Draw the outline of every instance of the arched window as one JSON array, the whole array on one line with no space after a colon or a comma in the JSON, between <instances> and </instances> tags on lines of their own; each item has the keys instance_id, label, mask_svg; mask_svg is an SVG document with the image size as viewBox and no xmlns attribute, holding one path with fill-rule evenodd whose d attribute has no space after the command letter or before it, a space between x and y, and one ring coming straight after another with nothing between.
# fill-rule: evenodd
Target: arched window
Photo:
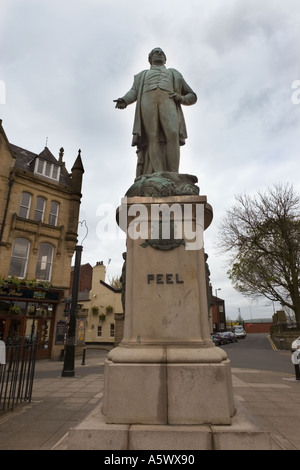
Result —
<instances>
[{"instance_id":1,"label":"arched window","mask_svg":"<svg viewBox=\"0 0 300 470\"><path fill-rule=\"evenodd\" d=\"M36 221L40 221L41 219L42 223L44 218L44 213L46 200L42 197L37 197L36 206L34 217L35 222Z\"/></svg>"},{"instance_id":2,"label":"arched window","mask_svg":"<svg viewBox=\"0 0 300 470\"><path fill-rule=\"evenodd\" d=\"M39 280L50 281L52 268L53 254L54 249L53 246L47 243L41 243L39 249L37 265L36 270L36 279Z\"/></svg>"},{"instance_id":3,"label":"arched window","mask_svg":"<svg viewBox=\"0 0 300 470\"><path fill-rule=\"evenodd\" d=\"M29 216L29 212L31 203L31 194L27 192L22 192L21 200L19 210L19 217L26 218L26 220Z\"/></svg>"},{"instance_id":4,"label":"arched window","mask_svg":"<svg viewBox=\"0 0 300 470\"><path fill-rule=\"evenodd\" d=\"M51 201L51 203L49 215L49 224L55 226L57 225L59 208L59 203L55 201Z\"/></svg>"},{"instance_id":5,"label":"arched window","mask_svg":"<svg viewBox=\"0 0 300 470\"><path fill-rule=\"evenodd\" d=\"M16 238L14 241L13 248L11 256L9 272L9 276L16 276L22 278L26 277L26 272L29 253L30 247L30 243L27 239L21 238Z\"/></svg>"}]
</instances>

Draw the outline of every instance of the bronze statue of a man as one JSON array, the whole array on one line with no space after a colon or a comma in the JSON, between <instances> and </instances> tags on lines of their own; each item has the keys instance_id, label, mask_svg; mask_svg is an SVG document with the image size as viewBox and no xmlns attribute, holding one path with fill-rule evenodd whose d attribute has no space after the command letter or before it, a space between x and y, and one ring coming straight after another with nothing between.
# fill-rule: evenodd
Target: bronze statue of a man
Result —
<instances>
[{"instance_id":1,"label":"bronze statue of a man","mask_svg":"<svg viewBox=\"0 0 300 470\"><path fill-rule=\"evenodd\" d=\"M180 145L184 145L187 137L186 127L181 105L191 105L197 102L197 96L185 81L180 72L171 68L167 69L165 65L166 61L166 56L160 48L155 48L149 53L150 70L144 70L135 76L133 86L123 97L116 100L116 108L123 109L133 102L137 101L134 121L132 146L137 146L138 162L136 176L164 171L179 172Z\"/></svg>"}]
</instances>

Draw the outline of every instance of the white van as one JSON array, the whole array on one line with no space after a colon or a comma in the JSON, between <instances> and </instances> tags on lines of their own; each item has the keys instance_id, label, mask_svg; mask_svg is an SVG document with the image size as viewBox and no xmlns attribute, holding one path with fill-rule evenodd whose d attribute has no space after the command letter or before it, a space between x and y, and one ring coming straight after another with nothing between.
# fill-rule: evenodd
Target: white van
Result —
<instances>
[{"instance_id":1,"label":"white van","mask_svg":"<svg viewBox=\"0 0 300 470\"><path fill-rule=\"evenodd\" d=\"M242 325L236 325L238 326L234 326L234 332L237 338L246 338L246 333Z\"/></svg>"}]
</instances>

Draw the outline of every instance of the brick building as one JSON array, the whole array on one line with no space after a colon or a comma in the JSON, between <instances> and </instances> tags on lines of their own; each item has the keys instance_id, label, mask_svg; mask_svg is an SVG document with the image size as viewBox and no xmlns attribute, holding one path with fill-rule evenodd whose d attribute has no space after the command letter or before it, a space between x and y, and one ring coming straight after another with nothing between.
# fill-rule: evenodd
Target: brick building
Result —
<instances>
[{"instance_id":1,"label":"brick building","mask_svg":"<svg viewBox=\"0 0 300 470\"><path fill-rule=\"evenodd\" d=\"M92 286L92 282L93 270L92 266L88 263L85 264L80 266L80 271L79 282L78 291L81 293L90 291ZM71 267L70 286L70 295L72 292L73 285L74 271L74 267Z\"/></svg>"},{"instance_id":2,"label":"brick building","mask_svg":"<svg viewBox=\"0 0 300 470\"><path fill-rule=\"evenodd\" d=\"M243 326L247 334L248 333L270 333L270 329L273 324L272 320L268 318L269 319L264 319L246 320L244 321Z\"/></svg>"},{"instance_id":3,"label":"brick building","mask_svg":"<svg viewBox=\"0 0 300 470\"><path fill-rule=\"evenodd\" d=\"M226 329L226 320L225 305L225 301L217 296L211 295L211 311L212 331L214 332L218 332L225 331Z\"/></svg>"},{"instance_id":4,"label":"brick building","mask_svg":"<svg viewBox=\"0 0 300 470\"><path fill-rule=\"evenodd\" d=\"M67 326L64 300L69 294L71 262L77 241L77 234L82 182L84 170L79 150L70 174L63 163L63 148L57 159L46 146L39 155L10 143L0 122L0 278L0 338L4 339L29 336L38 334L38 358L57 358L61 351Z\"/></svg>"}]
</instances>

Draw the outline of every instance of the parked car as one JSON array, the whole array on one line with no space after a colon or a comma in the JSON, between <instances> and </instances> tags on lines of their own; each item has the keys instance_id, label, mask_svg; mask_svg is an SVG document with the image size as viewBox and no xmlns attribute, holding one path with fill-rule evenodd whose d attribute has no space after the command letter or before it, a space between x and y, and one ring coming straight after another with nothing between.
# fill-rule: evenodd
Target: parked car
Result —
<instances>
[{"instance_id":1,"label":"parked car","mask_svg":"<svg viewBox=\"0 0 300 470\"><path fill-rule=\"evenodd\" d=\"M220 332L220 335L224 343L222 344L229 344L227 343L231 342L227 335L226 336L226 332Z\"/></svg>"},{"instance_id":2,"label":"parked car","mask_svg":"<svg viewBox=\"0 0 300 470\"><path fill-rule=\"evenodd\" d=\"M212 334L218 341L218 345L228 344L227 343L229 342L227 337L223 336L224 335L220 332L216 332Z\"/></svg>"},{"instance_id":3,"label":"parked car","mask_svg":"<svg viewBox=\"0 0 300 470\"><path fill-rule=\"evenodd\" d=\"M238 326L234 326L234 334L235 334L237 338L246 338L246 333L242 325L236 325Z\"/></svg>"},{"instance_id":4,"label":"parked car","mask_svg":"<svg viewBox=\"0 0 300 470\"><path fill-rule=\"evenodd\" d=\"M215 345L217 346L221 345L221 339L217 336L219 335L213 334L211 334L211 338Z\"/></svg>"},{"instance_id":5,"label":"parked car","mask_svg":"<svg viewBox=\"0 0 300 470\"><path fill-rule=\"evenodd\" d=\"M222 333L220 333L228 339L228 342L233 343L233 342L237 342L237 336L231 331L226 331Z\"/></svg>"},{"instance_id":6,"label":"parked car","mask_svg":"<svg viewBox=\"0 0 300 470\"><path fill-rule=\"evenodd\" d=\"M291 348L291 352L294 352L297 348L297 346L300 346L300 335L299 337L295 339L292 343Z\"/></svg>"},{"instance_id":7,"label":"parked car","mask_svg":"<svg viewBox=\"0 0 300 470\"><path fill-rule=\"evenodd\" d=\"M228 343L228 339L222 336L221 333L215 333L211 334L212 339L217 346L221 345L226 344Z\"/></svg>"}]
</instances>

